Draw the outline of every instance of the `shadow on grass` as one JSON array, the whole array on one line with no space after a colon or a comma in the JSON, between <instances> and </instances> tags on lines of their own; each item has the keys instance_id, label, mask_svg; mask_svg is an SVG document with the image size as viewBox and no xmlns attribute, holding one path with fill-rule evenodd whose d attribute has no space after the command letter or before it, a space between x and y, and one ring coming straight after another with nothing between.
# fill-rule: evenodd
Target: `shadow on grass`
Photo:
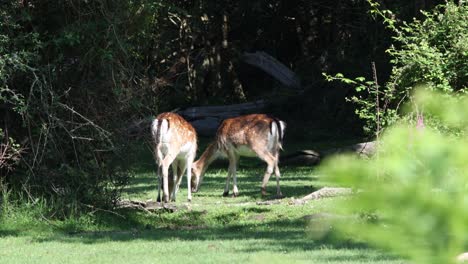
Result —
<instances>
[{"instance_id":1,"label":"shadow on grass","mask_svg":"<svg viewBox=\"0 0 468 264\"><path fill-rule=\"evenodd\" d=\"M242 197L244 196L256 199L267 200L276 198L276 180L273 175L267 187L267 196L263 197L261 195L261 185L262 183L261 178L249 172L249 176L245 177L238 177L238 182L239 196ZM280 187L284 198L293 197L301 197L319 189L320 189L321 185L315 184L311 177L305 176L300 176L289 179L282 177L280 181ZM202 185L198 193L195 194L195 200L196 196L211 197L221 196L224 191L225 181L220 179L219 177L205 177ZM298 184L295 182L304 182L307 184ZM232 184L230 184L230 193L232 193Z\"/></svg>"},{"instance_id":2,"label":"shadow on grass","mask_svg":"<svg viewBox=\"0 0 468 264\"><path fill-rule=\"evenodd\" d=\"M12 236L18 236L20 233L16 231L12 230L0 230L0 239L1 237Z\"/></svg>"},{"instance_id":3,"label":"shadow on grass","mask_svg":"<svg viewBox=\"0 0 468 264\"><path fill-rule=\"evenodd\" d=\"M261 185L264 171L254 170L243 170L239 172L247 176L238 176L238 186L240 196L247 196L252 198L267 199L273 199L276 194L276 179L274 175L271 176L267 189L268 195L265 197L261 197ZM317 178L312 176L305 175L300 177L296 175L292 176L287 175L280 178L280 186L284 197L298 197L306 195L318 189L319 188L312 185ZM225 182L225 178L217 176L208 175L203 179L203 183L198 194L205 197L221 196L224 191ZM157 181L155 173L154 176L150 177L145 176L132 179L131 184L124 189L127 194L136 194L144 192L153 191L157 189ZM181 186L182 189L186 189L186 176L185 174ZM305 182L308 184L297 184L293 186L292 185L297 182ZM227 170L220 173L223 174L227 174ZM232 192L232 181L230 187L230 192Z\"/></svg>"},{"instance_id":4,"label":"shadow on grass","mask_svg":"<svg viewBox=\"0 0 468 264\"><path fill-rule=\"evenodd\" d=\"M217 224L213 227L207 227L203 225L203 217L207 213L203 211L188 212L184 221L185 216L179 217L179 220L173 220L170 226L163 228L154 228L139 221L134 221L130 219L122 226L115 226L119 230L113 231L108 231L64 232L60 232L48 237L40 237L35 239L36 242L44 242L57 241L67 243L83 243L87 244L102 243L110 241L118 241L122 242L136 240L162 241L171 240L197 241L232 240L255 240L262 241L254 244L257 246L251 247L246 251L252 252L278 249L291 251L300 250L310 250L322 248L325 246L333 248L367 248L364 244L356 243L348 241L341 242L335 241L326 237L319 240L314 240L307 236L307 225L304 219L300 218L291 220L287 219L274 220L258 223L232 224L239 219L239 215L233 212L219 215L215 217ZM269 209L256 208L254 209L248 209L254 212L265 212ZM194 225L187 225L188 221ZM122 227L127 227L127 229L120 229ZM133 226L129 230L128 226Z\"/></svg>"},{"instance_id":5,"label":"shadow on grass","mask_svg":"<svg viewBox=\"0 0 468 264\"><path fill-rule=\"evenodd\" d=\"M211 220L207 220L207 211L182 211L171 214L162 212L150 215L134 209L128 209L116 211L126 219L112 215L102 213L97 215L96 221L107 227L105 231L87 231L73 230L74 226L63 226L52 233L31 238L31 242L38 243L45 243L52 242L86 244L90 245L102 243L115 242L149 241L160 242L186 241L198 243L202 245L219 243L223 241L235 241L243 246L236 247L236 251L249 253L266 252L296 252L327 249L339 250L345 249L344 254L340 251L340 255L325 255L323 260L338 261L360 260L364 261L393 259L381 254L361 254L346 255L346 250L352 250L369 249L366 245L348 240L337 240L331 235L327 235L319 239L313 239L308 234L308 222L302 217L291 219L277 216L281 219L262 220L245 222L239 220L244 220L243 215L258 215L272 213L272 208L254 207L249 208L243 208L236 212L228 212L216 215ZM26 235L13 231L6 231L0 230L0 237L9 236ZM168 216L174 216L164 228L153 223L160 221L167 221Z\"/></svg>"}]
</instances>

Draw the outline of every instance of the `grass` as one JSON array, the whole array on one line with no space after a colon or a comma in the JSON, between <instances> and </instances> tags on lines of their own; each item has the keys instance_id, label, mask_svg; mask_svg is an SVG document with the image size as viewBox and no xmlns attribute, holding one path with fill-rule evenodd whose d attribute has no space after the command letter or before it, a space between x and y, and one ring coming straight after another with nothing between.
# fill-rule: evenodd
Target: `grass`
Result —
<instances>
[{"instance_id":1,"label":"grass","mask_svg":"<svg viewBox=\"0 0 468 264\"><path fill-rule=\"evenodd\" d=\"M315 200L299 207L287 204L291 197L301 197L322 186L326 185L315 172L313 168L303 167L281 167L282 172L281 187L285 198L278 204L266 206L256 205L256 201L264 200L260 195L261 176L265 169L265 164L255 159L242 158L238 175L239 198L222 197L227 166L225 162L218 163L209 169L199 193L194 194L192 203L186 203L185 178L176 203L182 209L173 213L162 211L151 213L129 209L112 212L100 211L61 221L49 221L41 217L40 212L34 205L25 205L9 212L1 218L0 235L0 263L156 263L160 262L193 263L380 263L404 263L402 260L348 239L338 238L331 232L319 238L310 233L310 225L305 216L321 212L332 212L334 199ZM142 200L155 199L157 189L153 163L150 153L143 146L134 156L136 162L134 168L135 176L124 192L124 198ZM275 181L273 177L268 186L272 199L275 193ZM290 144L286 152L292 152L298 145ZM304 149L316 147L299 145Z\"/></svg>"}]
</instances>

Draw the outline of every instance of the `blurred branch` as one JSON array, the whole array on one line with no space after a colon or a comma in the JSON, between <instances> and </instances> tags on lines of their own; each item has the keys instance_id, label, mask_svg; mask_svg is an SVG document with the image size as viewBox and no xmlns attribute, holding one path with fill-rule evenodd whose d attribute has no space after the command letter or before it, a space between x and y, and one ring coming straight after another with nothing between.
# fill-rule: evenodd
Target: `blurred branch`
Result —
<instances>
[{"instance_id":1,"label":"blurred branch","mask_svg":"<svg viewBox=\"0 0 468 264\"><path fill-rule=\"evenodd\" d=\"M261 69L284 85L290 88L297 89L301 89L301 85L299 77L295 73L282 63L270 55L265 52L261 51L262 52L248 53L244 53L243 58L242 56L243 61L249 64Z\"/></svg>"}]
</instances>

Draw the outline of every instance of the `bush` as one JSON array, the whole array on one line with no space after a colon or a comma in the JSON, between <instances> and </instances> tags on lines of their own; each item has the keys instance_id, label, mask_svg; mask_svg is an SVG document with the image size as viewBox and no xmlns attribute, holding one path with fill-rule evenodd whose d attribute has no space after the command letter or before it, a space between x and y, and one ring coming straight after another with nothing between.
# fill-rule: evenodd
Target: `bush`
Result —
<instances>
[{"instance_id":1,"label":"bush","mask_svg":"<svg viewBox=\"0 0 468 264\"><path fill-rule=\"evenodd\" d=\"M356 114L367 123L363 130L369 134L379 133L376 128L389 125L403 116L399 108L402 103L412 101L411 95L415 87L422 85L431 89L447 93L454 92L464 93L467 89L468 77L468 19L468 6L462 1L458 4L450 1L443 5L438 6L430 12L423 12L423 21L414 19L411 23L399 23L391 11L387 10L380 10L379 4L371 0L367 0L371 5L371 13L382 18L389 29L394 32L394 43L387 51L391 57L392 73L387 83L380 88L375 81L369 81L362 77L358 77L354 79L346 78L342 73L332 76L325 74L327 80L339 80L354 87L357 94L347 98L357 106Z\"/></svg>"},{"instance_id":2,"label":"bush","mask_svg":"<svg viewBox=\"0 0 468 264\"><path fill-rule=\"evenodd\" d=\"M117 123L118 117L112 115L118 109L128 109L117 103L113 88L97 83L99 73L105 73L109 65L104 59L107 53L99 52L92 54L92 59L102 59L99 64L94 60L86 61L86 57L80 62L76 56L77 47L86 48L88 55L96 51L86 45L85 41L95 39L91 36L85 39L68 28L66 23L58 23L56 13L63 6L36 2L8 1L0 3L0 114L4 128L0 135L0 149L10 149L10 158L5 163L11 173L6 174L1 167L0 181L12 199L27 199L33 203L39 198L49 200L51 215L64 218L84 205L99 206L110 206L130 176L125 167L123 151L125 142L116 130L122 125ZM95 80L85 73L92 68ZM91 103L98 98L107 98L98 104ZM21 162L17 162L20 148L22 151ZM102 33L98 31L90 31L89 35ZM121 76L118 71L114 71L114 76ZM106 51L111 52L116 49L111 47ZM77 27L73 29L80 31L82 27ZM84 28L91 24L83 23Z\"/></svg>"},{"instance_id":3,"label":"bush","mask_svg":"<svg viewBox=\"0 0 468 264\"><path fill-rule=\"evenodd\" d=\"M340 228L355 238L392 251L417 263L453 263L457 255L465 250L468 215L468 162L468 140L464 137L458 137L435 130L430 127L415 126L406 122L389 129L384 134L378 152L374 158L365 160L350 156L340 156L327 161L321 171L339 185L351 186L360 192L355 196L343 202L341 208L344 212L372 216L365 221L344 224ZM445 95L423 93L416 96L418 107L450 127L464 130L468 129L468 122L465 115L468 110L468 98L449 98Z\"/></svg>"}]
</instances>

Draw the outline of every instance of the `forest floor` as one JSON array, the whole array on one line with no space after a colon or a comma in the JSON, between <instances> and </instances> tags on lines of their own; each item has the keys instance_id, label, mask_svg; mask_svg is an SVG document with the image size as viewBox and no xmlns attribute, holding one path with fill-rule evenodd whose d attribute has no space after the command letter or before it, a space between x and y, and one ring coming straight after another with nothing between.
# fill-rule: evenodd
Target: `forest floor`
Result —
<instances>
[{"instance_id":1,"label":"forest floor","mask_svg":"<svg viewBox=\"0 0 468 264\"><path fill-rule=\"evenodd\" d=\"M314 213L333 213L333 206L339 198L330 198L311 201L303 205L289 205L291 199L302 197L328 184L317 173L315 167L302 167L282 166L281 190L286 197L270 205L258 205L257 202L274 199L276 188L273 176L267 188L271 196L262 199L260 192L261 178L266 167L264 163L257 159L241 158L238 176L239 198L222 197L227 167L226 162L215 163L208 171L199 192L194 194L191 204L186 202L186 179L184 178L176 203L177 211L171 212L166 210L148 211L127 208L111 212L102 211L80 217L75 220L57 221L37 220L33 207L29 216L25 209L4 222L0 230L0 263L165 263L357 263L406 263L398 258L348 239L338 239L330 234L318 238L314 233L314 224L308 220ZM148 149L142 146L135 158L134 177L124 193L124 199L144 201L155 200L157 189L153 161ZM290 152L297 146L304 148L315 148L302 144L292 144L285 151Z\"/></svg>"}]
</instances>

